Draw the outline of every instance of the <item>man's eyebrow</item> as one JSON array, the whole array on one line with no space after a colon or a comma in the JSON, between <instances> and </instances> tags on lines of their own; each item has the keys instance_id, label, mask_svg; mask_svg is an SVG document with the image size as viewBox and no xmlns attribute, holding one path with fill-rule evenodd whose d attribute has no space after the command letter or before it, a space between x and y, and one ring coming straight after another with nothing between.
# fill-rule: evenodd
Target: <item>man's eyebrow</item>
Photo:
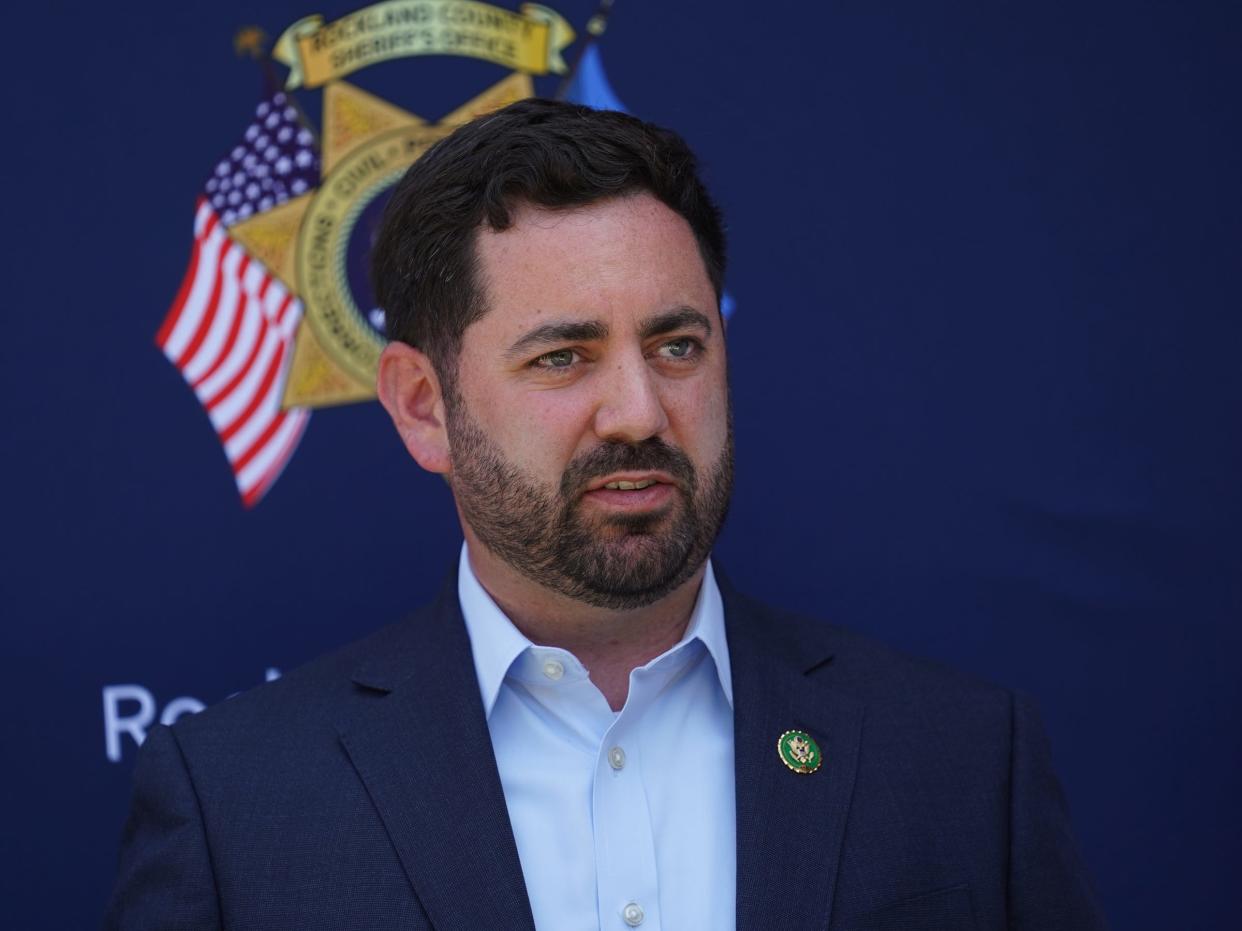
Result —
<instances>
[{"instance_id":1,"label":"man's eyebrow","mask_svg":"<svg viewBox=\"0 0 1242 931\"><path fill-rule=\"evenodd\" d=\"M603 340L607 338L609 330L605 324L599 321L553 321L537 327L528 332L519 339L506 351L505 356L510 358L524 355L534 347L563 344L569 342L586 342Z\"/></svg>"},{"instance_id":2,"label":"man's eyebrow","mask_svg":"<svg viewBox=\"0 0 1242 931\"><path fill-rule=\"evenodd\" d=\"M681 307L647 318L640 327L640 337L646 339L689 327L698 328L710 337L712 330L711 322L706 315L690 307Z\"/></svg>"}]
</instances>

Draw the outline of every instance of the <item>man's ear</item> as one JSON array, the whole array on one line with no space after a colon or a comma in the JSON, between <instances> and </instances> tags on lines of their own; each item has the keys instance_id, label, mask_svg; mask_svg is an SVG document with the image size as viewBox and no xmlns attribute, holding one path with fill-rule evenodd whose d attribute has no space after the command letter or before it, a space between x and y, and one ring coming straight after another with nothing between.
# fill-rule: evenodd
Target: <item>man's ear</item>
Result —
<instances>
[{"instance_id":1,"label":"man's ear","mask_svg":"<svg viewBox=\"0 0 1242 931\"><path fill-rule=\"evenodd\" d=\"M430 360L425 353L407 344L394 340L389 343L380 356L377 380L377 391L380 401L390 416L404 444L412 457L423 469L434 473L447 474L451 469L442 386Z\"/></svg>"}]
</instances>

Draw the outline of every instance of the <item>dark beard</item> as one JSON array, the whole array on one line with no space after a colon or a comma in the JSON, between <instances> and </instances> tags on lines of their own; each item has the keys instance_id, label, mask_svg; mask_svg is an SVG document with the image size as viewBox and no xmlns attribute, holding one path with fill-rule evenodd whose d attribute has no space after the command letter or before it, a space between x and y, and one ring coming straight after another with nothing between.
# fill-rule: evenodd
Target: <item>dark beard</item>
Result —
<instances>
[{"instance_id":1,"label":"dark beard","mask_svg":"<svg viewBox=\"0 0 1242 931\"><path fill-rule=\"evenodd\" d=\"M730 408L724 449L702 487L694 465L683 451L654 436L640 443L606 442L570 462L555 493L536 485L510 463L469 414L460 398L448 406L447 423L453 466L451 485L466 521L483 544L519 572L539 585L596 607L628 610L652 604L682 585L703 565L725 520L733 479L733 434ZM662 471L672 477L679 490L671 509L647 514L586 518L579 499L592 481L620 471Z\"/></svg>"}]
</instances>

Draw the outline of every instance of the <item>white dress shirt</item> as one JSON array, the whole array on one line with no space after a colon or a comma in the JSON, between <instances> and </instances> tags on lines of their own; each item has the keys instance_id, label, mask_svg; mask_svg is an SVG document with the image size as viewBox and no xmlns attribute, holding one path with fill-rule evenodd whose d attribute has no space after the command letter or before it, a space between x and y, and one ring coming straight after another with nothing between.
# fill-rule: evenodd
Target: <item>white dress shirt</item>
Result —
<instances>
[{"instance_id":1,"label":"white dress shirt","mask_svg":"<svg viewBox=\"0 0 1242 931\"><path fill-rule=\"evenodd\" d=\"M464 544L460 559L458 590L493 746L536 927L542 931L629 930L713 931L734 928L736 875L734 757L731 675L720 596L709 561L693 612L680 643L630 674L628 698L621 712L614 712L589 678L587 669L566 649L533 645L507 618L474 576ZM488 843L488 838L464 838L465 843Z\"/></svg>"}]
</instances>

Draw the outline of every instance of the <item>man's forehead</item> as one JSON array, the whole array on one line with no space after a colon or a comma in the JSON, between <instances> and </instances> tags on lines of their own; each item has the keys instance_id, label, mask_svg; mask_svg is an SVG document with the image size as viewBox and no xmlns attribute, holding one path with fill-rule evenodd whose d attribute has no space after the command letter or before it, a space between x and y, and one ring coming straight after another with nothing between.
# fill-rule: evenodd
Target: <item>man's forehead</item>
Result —
<instances>
[{"instance_id":1,"label":"man's forehead","mask_svg":"<svg viewBox=\"0 0 1242 931\"><path fill-rule=\"evenodd\" d=\"M530 329L551 322L604 323L613 335L641 330L651 317L689 307L710 320L715 314L715 294L692 231L686 220L646 192L575 207L551 209L525 203L512 212L512 225L504 231L480 229L476 243L477 275L486 310L477 324L495 335L513 339Z\"/></svg>"}]
</instances>

